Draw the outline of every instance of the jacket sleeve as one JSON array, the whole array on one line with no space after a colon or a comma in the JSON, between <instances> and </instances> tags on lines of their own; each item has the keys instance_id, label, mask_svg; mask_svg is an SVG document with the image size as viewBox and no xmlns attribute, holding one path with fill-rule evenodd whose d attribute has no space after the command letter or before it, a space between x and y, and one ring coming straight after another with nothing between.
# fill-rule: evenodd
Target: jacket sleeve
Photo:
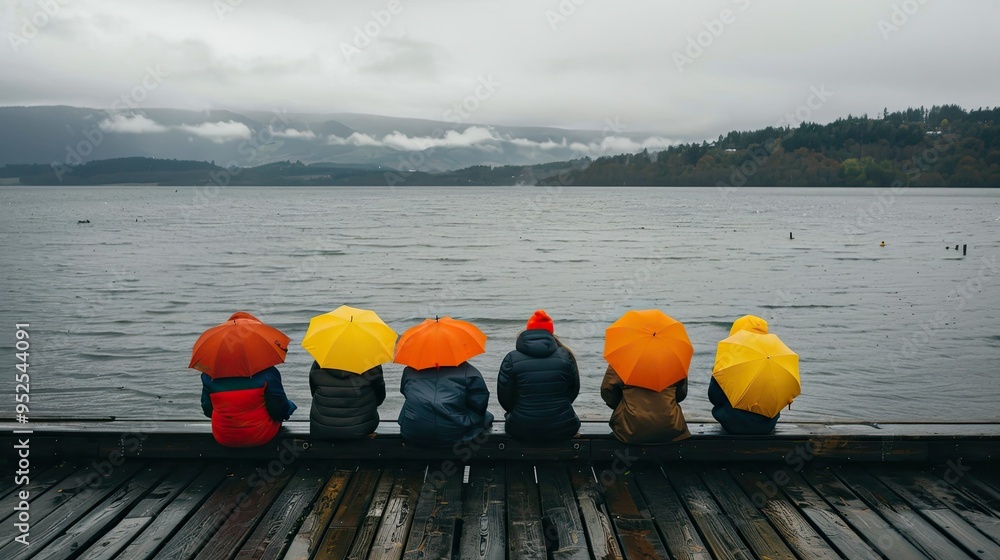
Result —
<instances>
[{"instance_id":1,"label":"jacket sleeve","mask_svg":"<svg viewBox=\"0 0 1000 560\"><path fill-rule=\"evenodd\" d=\"M499 403L504 410L508 412L512 411L515 407L517 394L516 378L512 376L513 371L513 367L511 355L509 353L502 362L498 376L497 395Z\"/></svg>"},{"instance_id":2,"label":"jacket sleeve","mask_svg":"<svg viewBox=\"0 0 1000 560\"><path fill-rule=\"evenodd\" d=\"M731 405L721 387L713 377L710 381L708 392L708 396L710 401L714 406L731 407Z\"/></svg>"},{"instance_id":3,"label":"jacket sleeve","mask_svg":"<svg viewBox=\"0 0 1000 560\"><path fill-rule=\"evenodd\" d=\"M570 357L571 371L571 375L569 391L569 399L572 404L578 396L580 389L580 377L577 364L575 359L571 353Z\"/></svg>"},{"instance_id":4,"label":"jacket sleeve","mask_svg":"<svg viewBox=\"0 0 1000 560\"><path fill-rule=\"evenodd\" d=\"M310 394L315 396L317 388L316 384L314 380L315 371L319 368L318 362L314 361L312 366L310 370L309 379Z\"/></svg>"},{"instance_id":5,"label":"jacket sleeve","mask_svg":"<svg viewBox=\"0 0 1000 560\"><path fill-rule=\"evenodd\" d=\"M490 393L485 381L477 369L469 365L471 371L467 372L466 379L467 384L466 403L470 410L482 415L486 414L488 406Z\"/></svg>"},{"instance_id":6,"label":"jacket sleeve","mask_svg":"<svg viewBox=\"0 0 1000 560\"><path fill-rule=\"evenodd\" d=\"M601 387L601 397L609 408L616 409L622 398L622 392L624 384L613 368L609 365L606 371Z\"/></svg>"},{"instance_id":7,"label":"jacket sleeve","mask_svg":"<svg viewBox=\"0 0 1000 560\"><path fill-rule=\"evenodd\" d=\"M213 406L210 395L205 380L206 377L209 377L205 374L202 374L203 376L202 380L203 384L203 388L201 398L201 404L203 412L206 417L211 418L213 413Z\"/></svg>"},{"instance_id":8,"label":"jacket sleeve","mask_svg":"<svg viewBox=\"0 0 1000 560\"><path fill-rule=\"evenodd\" d=\"M678 403L682 402L686 398L688 390L688 379L685 377L683 380L675 384L676 388L676 402Z\"/></svg>"},{"instance_id":9,"label":"jacket sleeve","mask_svg":"<svg viewBox=\"0 0 1000 560\"><path fill-rule=\"evenodd\" d=\"M280 374L276 368L272 368L273 372L267 372L265 384L265 406L270 417L278 421L287 420L297 407L297 406L288 399L283 388L281 381Z\"/></svg>"},{"instance_id":10,"label":"jacket sleeve","mask_svg":"<svg viewBox=\"0 0 1000 560\"><path fill-rule=\"evenodd\" d=\"M372 369L370 379L373 392L376 399L376 406L381 405L384 401L386 397L386 387L382 367L379 365Z\"/></svg>"}]
</instances>

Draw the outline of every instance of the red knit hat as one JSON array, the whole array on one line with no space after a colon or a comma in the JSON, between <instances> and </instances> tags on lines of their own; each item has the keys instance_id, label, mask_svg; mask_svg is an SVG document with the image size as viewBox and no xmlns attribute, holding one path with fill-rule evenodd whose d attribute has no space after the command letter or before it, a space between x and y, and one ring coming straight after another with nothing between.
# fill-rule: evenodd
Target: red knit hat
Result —
<instances>
[{"instance_id":1,"label":"red knit hat","mask_svg":"<svg viewBox=\"0 0 1000 560\"><path fill-rule=\"evenodd\" d=\"M526 326L526 330L539 329L547 330L550 334L554 332L552 320L544 310L536 310L528 321Z\"/></svg>"}]
</instances>

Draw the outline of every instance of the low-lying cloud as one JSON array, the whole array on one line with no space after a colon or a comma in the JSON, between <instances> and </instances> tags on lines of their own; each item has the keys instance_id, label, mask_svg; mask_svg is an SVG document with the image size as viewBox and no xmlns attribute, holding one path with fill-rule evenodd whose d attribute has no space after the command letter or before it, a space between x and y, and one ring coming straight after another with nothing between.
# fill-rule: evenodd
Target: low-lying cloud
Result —
<instances>
[{"instance_id":1,"label":"low-lying cloud","mask_svg":"<svg viewBox=\"0 0 1000 560\"><path fill-rule=\"evenodd\" d=\"M590 143L576 142L568 142L565 137L558 141L547 139L543 141L500 135L490 128L478 126L471 126L462 131L449 130L441 137L421 136L410 136L397 131L386 135L379 139L371 135L355 132L345 138L335 135L328 136L327 143L333 145L352 145L362 147L383 147L403 151L420 151L435 148L476 148L484 150L496 150L500 144L507 143L524 148L547 150L563 150L575 152L580 154L597 156L611 154L639 152L645 149L655 150L668 148L676 143L668 139L654 136L638 141L624 136L605 136Z\"/></svg>"},{"instance_id":2,"label":"low-lying cloud","mask_svg":"<svg viewBox=\"0 0 1000 560\"><path fill-rule=\"evenodd\" d=\"M208 122L195 125L182 124L177 126L165 126L141 114L114 114L100 122L98 126L103 132L133 134L159 133L176 130L204 138L216 143L221 143L234 140L249 139L252 135L252 131L245 124L232 120L228 121Z\"/></svg>"},{"instance_id":3,"label":"low-lying cloud","mask_svg":"<svg viewBox=\"0 0 1000 560\"><path fill-rule=\"evenodd\" d=\"M104 132L137 134L166 132L168 128L142 115L131 115L115 114L110 117L105 119L99 123L99 128Z\"/></svg>"}]
</instances>

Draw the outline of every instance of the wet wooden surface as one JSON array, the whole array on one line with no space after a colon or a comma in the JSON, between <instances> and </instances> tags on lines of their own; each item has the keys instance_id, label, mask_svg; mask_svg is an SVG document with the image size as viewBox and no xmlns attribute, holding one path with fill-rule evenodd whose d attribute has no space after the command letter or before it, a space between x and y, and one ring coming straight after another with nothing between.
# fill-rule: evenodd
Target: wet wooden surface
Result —
<instances>
[{"instance_id":1,"label":"wet wooden surface","mask_svg":"<svg viewBox=\"0 0 1000 560\"><path fill-rule=\"evenodd\" d=\"M713 558L899 558L1000 558L1000 483L995 463L893 463L767 462L763 463L494 461L463 463L457 457L450 461L297 461L129 460L109 468L93 462L53 464L39 470L25 487L31 495L29 546L16 542L13 517L7 514L0 558L145 558L403 559L526 558L552 559ZM0 487L0 502L16 514L19 486Z\"/></svg>"}]
</instances>

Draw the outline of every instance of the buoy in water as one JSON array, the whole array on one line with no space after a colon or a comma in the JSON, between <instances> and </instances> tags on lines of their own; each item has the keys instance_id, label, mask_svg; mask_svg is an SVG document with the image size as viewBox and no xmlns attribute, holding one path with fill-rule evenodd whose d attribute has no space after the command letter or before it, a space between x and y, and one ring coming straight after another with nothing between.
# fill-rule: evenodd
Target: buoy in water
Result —
<instances>
[{"instance_id":1,"label":"buoy in water","mask_svg":"<svg viewBox=\"0 0 1000 560\"><path fill-rule=\"evenodd\" d=\"M789 237L790 240L793 240L794 238L792 234L792 232L790 232Z\"/></svg>"},{"instance_id":2,"label":"buoy in water","mask_svg":"<svg viewBox=\"0 0 1000 560\"><path fill-rule=\"evenodd\" d=\"M883 240L880 245L881 247L885 247L886 245L886 244Z\"/></svg>"}]
</instances>

